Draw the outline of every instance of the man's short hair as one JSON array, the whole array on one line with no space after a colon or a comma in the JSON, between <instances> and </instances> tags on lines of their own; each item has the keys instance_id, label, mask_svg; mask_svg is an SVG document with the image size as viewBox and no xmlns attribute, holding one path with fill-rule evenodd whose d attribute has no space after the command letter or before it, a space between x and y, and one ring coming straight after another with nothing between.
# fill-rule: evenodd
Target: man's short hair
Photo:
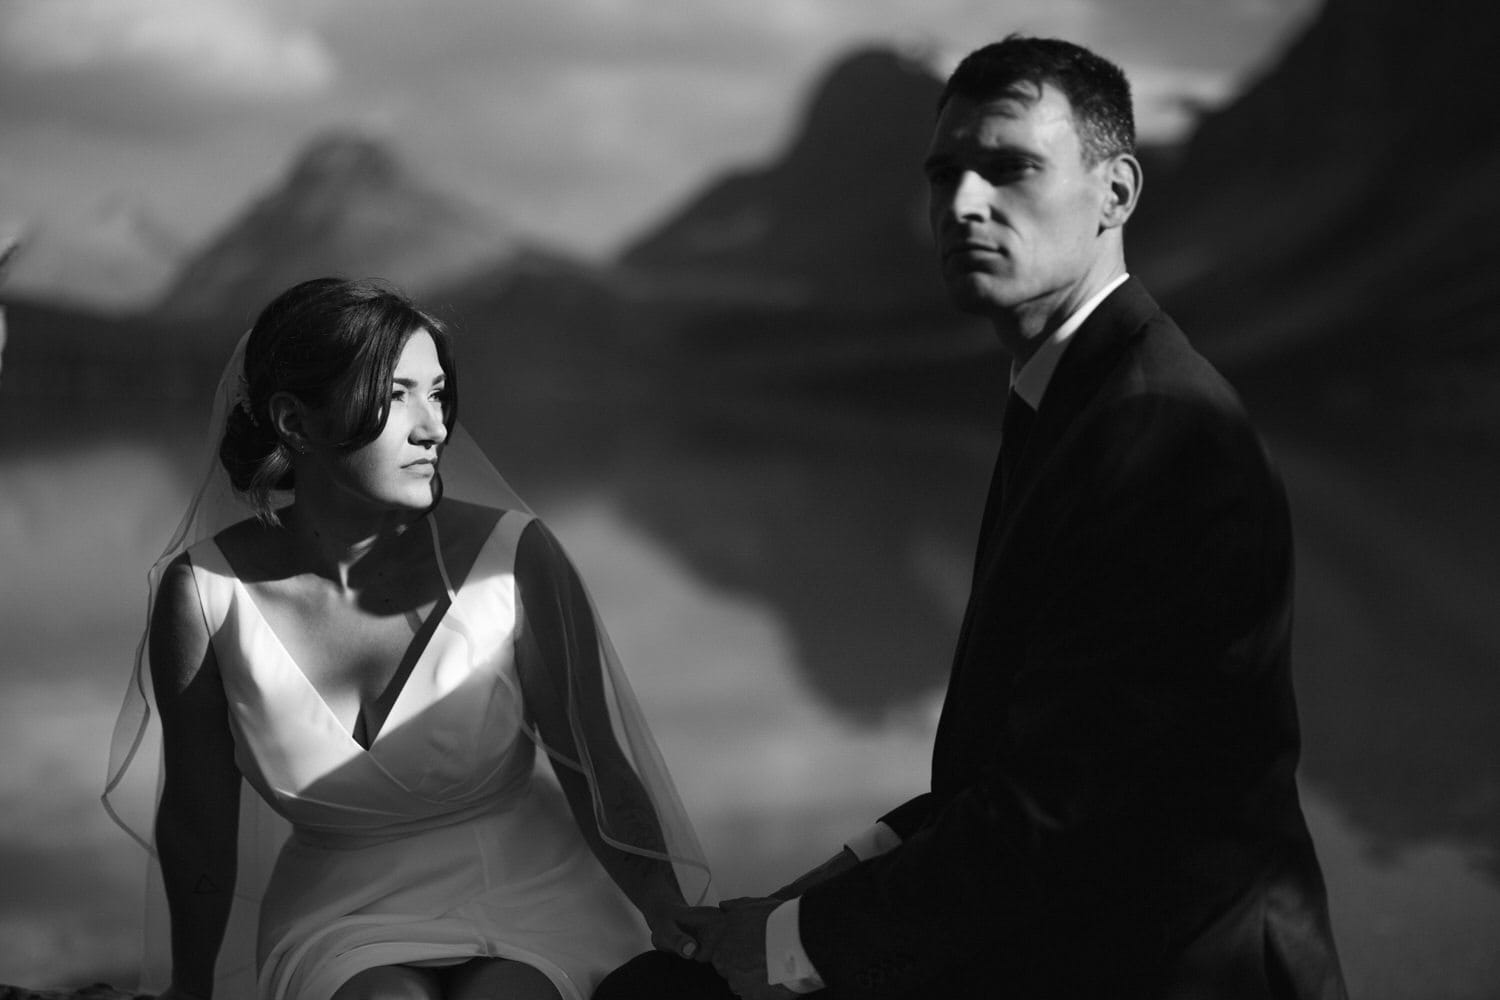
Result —
<instances>
[{"instance_id":1,"label":"man's short hair","mask_svg":"<svg viewBox=\"0 0 1500 1000\"><path fill-rule=\"evenodd\" d=\"M1121 68L1085 48L1060 39L1028 37L1015 34L976 50L965 57L951 74L939 98L938 113L954 95L981 102L1030 86L1052 85L1070 101L1085 161L1091 166L1118 154L1135 152L1135 131L1130 86Z\"/></svg>"}]
</instances>

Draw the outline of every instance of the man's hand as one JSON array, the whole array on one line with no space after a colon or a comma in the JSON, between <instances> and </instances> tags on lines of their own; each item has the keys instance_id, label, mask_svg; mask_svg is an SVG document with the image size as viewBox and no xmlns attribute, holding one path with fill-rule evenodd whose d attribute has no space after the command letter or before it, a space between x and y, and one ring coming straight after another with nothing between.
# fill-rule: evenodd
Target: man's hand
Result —
<instances>
[{"instance_id":1,"label":"man's hand","mask_svg":"<svg viewBox=\"0 0 1500 1000\"><path fill-rule=\"evenodd\" d=\"M733 992L744 1000L783 1000L797 995L783 986L769 986L766 965L766 922L771 911L782 902L778 899L744 898L725 902L720 909L696 908L679 917L679 925L693 934L699 943L696 960L710 962Z\"/></svg>"}]
</instances>

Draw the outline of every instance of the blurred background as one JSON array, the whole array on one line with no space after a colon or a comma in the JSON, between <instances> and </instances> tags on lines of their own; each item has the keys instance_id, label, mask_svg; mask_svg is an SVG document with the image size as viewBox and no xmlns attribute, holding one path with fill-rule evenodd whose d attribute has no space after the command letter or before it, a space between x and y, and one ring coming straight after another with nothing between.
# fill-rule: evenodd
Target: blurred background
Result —
<instances>
[{"instance_id":1,"label":"blurred background","mask_svg":"<svg viewBox=\"0 0 1500 1000\"><path fill-rule=\"evenodd\" d=\"M1128 263L1243 393L1285 473L1299 536L1297 680L1305 736L1301 778L1352 992L1357 998L1500 997L1500 536L1494 512L1500 485L1500 108L1497 7L1458 0L928 0L580 0L497 4L484 0L5 0L0 5L0 237L18 241L0 297L0 961L0 982L40 986L132 981L141 857L96 804L110 731L146 606L145 576L201 468L208 393L233 342L275 291L322 273L387 276L454 324L464 376L462 418L573 553L594 591L727 895L765 891L819 860L889 806L921 790L996 441L1006 362L987 333L946 307L926 236L920 161L940 80L964 52L1012 31L1067 36L1119 61L1134 79L1148 183L1127 237Z\"/></svg>"}]
</instances>

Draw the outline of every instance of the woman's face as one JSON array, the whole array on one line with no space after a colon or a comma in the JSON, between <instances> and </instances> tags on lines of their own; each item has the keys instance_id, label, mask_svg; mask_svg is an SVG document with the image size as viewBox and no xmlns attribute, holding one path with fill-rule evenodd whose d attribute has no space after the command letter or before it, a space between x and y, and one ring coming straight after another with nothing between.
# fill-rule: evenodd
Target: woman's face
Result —
<instances>
[{"instance_id":1,"label":"woman's face","mask_svg":"<svg viewBox=\"0 0 1500 1000\"><path fill-rule=\"evenodd\" d=\"M445 419L448 403L447 379L430 332L419 329L407 339L393 374L389 410L384 427L376 439L352 452L341 452L326 445L315 446L330 487L345 500L386 510L424 510L434 503L439 455L447 434ZM327 442L338 439L334 433L321 438Z\"/></svg>"}]
</instances>

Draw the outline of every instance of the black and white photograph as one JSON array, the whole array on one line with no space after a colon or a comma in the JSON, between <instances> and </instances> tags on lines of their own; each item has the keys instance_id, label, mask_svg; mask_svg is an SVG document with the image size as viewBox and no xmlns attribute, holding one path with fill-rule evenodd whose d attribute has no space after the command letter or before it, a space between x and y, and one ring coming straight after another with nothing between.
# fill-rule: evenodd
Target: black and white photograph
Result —
<instances>
[{"instance_id":1,"label":"black and white photograph","mask_svg":"<svg viewBox=\"0 0 1500 1000\"><path fill-rule=\"evenodd\" d=\"M1496 1000L1500 993L1500 478L1500 7L1450 0L0 0L0 1000L632 1000L1011 998L1018 1000Z\"/></svg>"}]
</instances>

